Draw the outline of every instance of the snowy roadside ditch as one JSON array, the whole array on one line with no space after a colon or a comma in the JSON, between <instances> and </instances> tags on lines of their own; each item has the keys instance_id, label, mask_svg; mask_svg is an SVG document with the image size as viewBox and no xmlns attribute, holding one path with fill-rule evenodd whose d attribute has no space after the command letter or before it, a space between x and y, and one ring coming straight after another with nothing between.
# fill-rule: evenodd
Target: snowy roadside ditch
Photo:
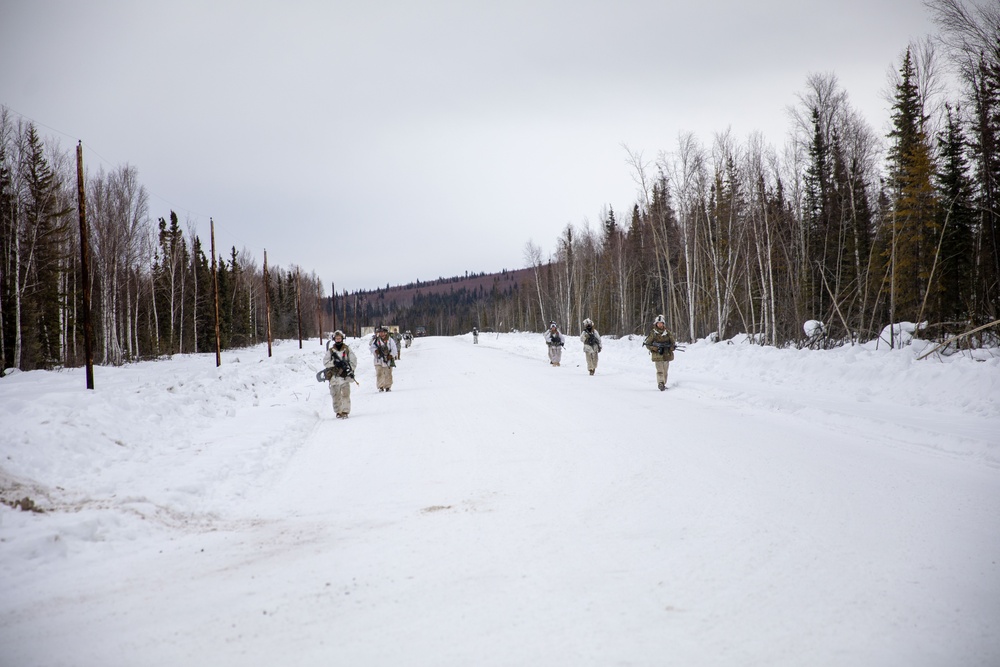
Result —
<instances>
[{"instance_id":1,"label":"snowy roadside ditch","mask_svg":"<svg viewBox=\"0 0 1000 667\"><path fill-rule=\"evenodd\" d=\"M315 397L326 392L313 380L312 357L285 343L270 361L258 348L225 353L221 367L214 366L214 355L178 355L168 360L96 369L96 391L83 390L83 369L19 373L0 381L0 420L6 425L1 435L0 488L4 504L0 511L0 559L44 560L79 550L111 548L117 540L139 540L161 530L206 531L222 527L234 508L272 481L319 422ZM33 506L33 512L22 509L22 499Z\"/></svg>"}]
</instances>

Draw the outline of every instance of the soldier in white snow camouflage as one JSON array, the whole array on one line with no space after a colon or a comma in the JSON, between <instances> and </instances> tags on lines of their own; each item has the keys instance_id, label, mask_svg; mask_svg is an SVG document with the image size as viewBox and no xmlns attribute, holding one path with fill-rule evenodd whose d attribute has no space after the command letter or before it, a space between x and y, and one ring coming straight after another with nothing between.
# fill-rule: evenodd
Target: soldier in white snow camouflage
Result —
<instances>
[{"instance_id":1,"label":"soldier in white snow camouflage","mask_svg":"<svg viewBox=\"0 0 1000 667\"><path fill-rule=\"evenodd\" d=\"M350 413L351 407L350 393L351 385L354 381L354 371L357 366L357 359L355 354L344 341L345 336L342 331L336 330L331 337L333 343L328 345L327 350L324 356L324 367L328 369L329 385L334 411L338 419L346 419Z\"/></svg>"},{"instance_id":2,"label":"soldier in white snow camouflage","mask_svg":"<svg viewBox=\"0 0 1000 667\"><path fill-rule=\"evenodd\" d=\"M590 375L594 375L595 373L598 361L598 355L601 350L601 338L591 319L588 318L583 321L583 328L580 338L582 342L586 358L588 370Z\"/></svg>"},{"instance_id":3,"label":"soldier in white snow camouflage","mask_svg":"<svg viewBox=\"0 0 1000 667\"><path fill-rule=\"evenodd\" d=\"M551 366L560 366L561 356L562 350L564 343L562 336L558 330L557 323L551 320L549 328L544 336L548 349L548 354Z\"/></svg>"},{"instance_id":4,"label":"soldier in white snow camouflage","mask_svg":"<svg viewBox=\"0 0 1000 667\"><path fill-rule=\"evenodd\" d=\"M395 361L399 356L398 348L394 339L390 336L387 328L383 326L378 328L370 343L369 348L373 355L376 374L376 382L380 392L390 392L393 381L392 371L395 366Z\"/></svg>"},{"instance_id":5,"label":"soldier in white snow camouflage","mask_svg":"<svg viewBox=\"0 0 1000 667\"><path fill-rule=\"evenodd\" d=\"M664 391L666 387L669 362L673 360L676 343L672 333L666 329L664 315L659 315L655 318L653 330L644 340L643 345L650 351L652 360L656 368L657 384L660 391Z\"/></svg>"}]
</instances>

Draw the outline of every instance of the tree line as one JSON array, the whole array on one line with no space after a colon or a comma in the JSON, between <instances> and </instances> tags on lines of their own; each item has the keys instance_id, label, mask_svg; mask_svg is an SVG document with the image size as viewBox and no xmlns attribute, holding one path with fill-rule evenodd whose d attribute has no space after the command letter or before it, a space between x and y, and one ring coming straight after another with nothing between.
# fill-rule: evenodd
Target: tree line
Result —
<instances>
[{"instance_id":1,"label":"tree line","mask_svg":"<svg viewBox=\"0 0 1000 667\"><path fill-rule=\"evenodd\" d=\"M811 74L791 111L793 126L788 143L778 152L757 133L742 141L723 131L707 146L690 133L680 134L676 146L652 159L625 148L639 196L624 215L607 207L596 225L566 226L548 257L530 240L525 246L525 263L533 275L527 282L420 295L399 306L377 291L324 299L320 279L297 268L264 270L247 250L216 256L222 348L264 341L269 322L273 337L313 336L336 325L347 330L382 323L429 327L436 335L454 335L472 328L543 330L551 319L570 330L590 316L605 333L626 335L643 331L660 312L683 340L745 333L761 344L784 345L802 342L806 320L822 321L829 344L872 339L890 322L926 322L925 336L941 338L997 321L1000 307L1000 4L927 0L941 32L937 39L910 45L896 64L891 93L891 131L880 136L854 108L833 74ZM97 363L114 364L182 352L204 352L215 348L210 258L191 223L183 230L174 211L152 223L148 195L132 165L87 175L85 187L93 260L91 295ZM82 364L81 291L73 160L55 144L41 140L34 126L0 108L0 352L3 368L33 369ZM945 89L946 70L957 74L958 91Z\"/></svg>"},{"instance_id":2,"label":"tree line","mask_svg":"<svg viewBox=\"0 0 1000 667\"><path fill-rule=\"evenodd\" d=\"M526 265L534 268L535 311L521 309L515 326L539 331L550 318L573 329L587 316L619 336L642 331L661 312L680 336L689 339L745 333L762 344L784 345L803 341L806 320L822 321L830 345L876 338L886 324L904 321L926 324L924 336L939 338L997 320L1000 307L1000 4L967 5L957 0L928 2L943 33L941 40L912 44L899 59L892 87L891 131L880 137L852 107L833 74L811 75L792 112L793 132L783 152L775 151L757 134L740 143L730 132L718 133L709 147L682 133L675 148L651 160L625 148L640 196L624 218L610 208L601 213L598 228L566 226L550 258L530 241L525 248ZM952 100L943 93L944 64L957 71L961 89Z\"/></svg>"},{"instance_id":3,"label":"tree line","mask_svg":"<svg viewBox=\"0 0 1000 667\"><path fill-rule=\"evenodd\" d=\"M784 148L777 152L757 133L742 141L725 131L706 146L690 133L680 134L676 146L651 160L626 147L626 160L637 184L638 198L624 216L607 206L596 225L566 226L548 257L533 241L525 245L525 262L533 277L517 288L474 295L462 292L402 307L382 307L376 314L394 321L436 324L434 333L451 335L477 327L543 331L551 319L571 331L589 316L605 332L624 336L644 331L661 312L681 338L691 340L744 333L763 345L803 344L807 320L822 321L826 345L872 340L891 322L923 323L922 336L940 339L998 320L1000 301L1000 3L968 4L958 0L930 0L927 4L942 32L939 38L909 45L896 64L891 89L891 131L882 136L854 109L834 74L811 74L790 113L793 129ZM944 84L947 71L957 73L958 90L949 97ZM981 334L996 342L995 328Z\"/></svg>"},{"instance_id":4,"label":"tree line","mask_svg":"<svg viewBox=\"0 0 1000 667\"><path fill-rule=\"evenodd\" d=\"M210 254L191 223L184 231L174 211L152 222L148 194L134 166L128 164L86 175L84 186L91 252L91 297L95 363L115 365L177 353L215 351L215 306ZM41 369L84 364L80 241L76 195L76 162L55 143L41 139L34 125L0 107L0 357L2 368ZM299 269L268 268L267 275L248 251L237 252L234 245L226 258L220 253L215 261L219 300L220 342L223 349L265 341L269 303L272 338L317 335L321 289L315 273L304 277Z\"/></svg>"}]
</instances>

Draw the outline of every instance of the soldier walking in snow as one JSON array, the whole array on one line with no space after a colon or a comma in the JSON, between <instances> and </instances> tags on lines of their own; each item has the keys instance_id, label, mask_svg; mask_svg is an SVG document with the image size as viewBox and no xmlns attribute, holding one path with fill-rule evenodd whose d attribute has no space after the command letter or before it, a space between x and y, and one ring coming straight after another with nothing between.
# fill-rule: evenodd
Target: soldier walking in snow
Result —
<instances>
[{"instance_id":1,"label":"soldier walking in snow","mask_svg":"<svg viewBox=\"0 0 1000 667\"><path fill-rule=\"evenodd\" d=\"M589 318L583 320L583 328L580 338L583 343L583 348L585 353L589 374L594 376L598 361L598 355L601 350L601 341L599 333L594 327L593 321Z\"/></svg>"},{"instance_id":2,"label":"soldier walking in snow","mask_svg":"<svg viewBox=\"0 0 1000 667\"><path fill-rule=\"evenodd\" d=\"M479 334L477 327L473 327L472 331L474 344L478 344L478 332Z\"/></svg>"},{"instance_id":3,"label":"soldier walking in snow","mask_svg":"<svg viewBox=\"0 0 1000 667\"><path fill-rule=\"evenodd\" d=\"M666 329L664 315L657 315L654 321L653 331L645 338L643 345L651 352L651 358L655 365L658 387L660 391L664 391L666 387L669 362L674 359L675 340L672 333Z\"/></svg>"},{"instance_id":4,"label":"soldier walking in snow","mask_svg":"<svg viewBox=\"0 0 1000 667\"><path fill-rule=\"evenodd\" d=\"M412 334L408 329L403 335L404 347L408 348L411 346L413 338Z\"/></svg>"},{"instance_id":5,"label":"soldier walking in snow","mask_svg":"<svg viewBox=\"0 0 1000 667\"><path fill-rule=\"evenodd\" d=\"M390 392L393 380L391 371L395 366L395 360L398 356L398 348L394 339L389 336L388 329L384 326L378 328L369 345L370 350L373 354L376 373L376 383L380 392Z\"/></svg>"},{"instance_id":6,"label":"soldier walking in snow","mask_svg":"<svg viewBox=\"0 0 1000 667\"><path fill-rule=\"evenodd\" d=\"M402 346L402 336L398 331L394 333L390 333L390 337L395 341L397 353L396 356L397 359L401 358Z\"/></svg>"},{"instance_id":7,"label":"soldier walking in snow","mask_svg":"<svg viewBox=\"0 0 1000 667\"><path fill-rule=\"evenodd\" d=\"M350 394L351 384L354 380L354 370L357 365L356 355L344 341L345 336L342 331L338 330L332 334L332 346L329 342L324 357L324 367L328 370L327 375L335 413L338 419L346 419L350 413L351 407Z\"/></svg>"},{"instance_id":8,"label":"soldier walking in snow","mask_svg":"<svg viewBox=\"0 0 1000 667\"><path fill-rule=\"evenodd\" d=\"M548 354L551 366L560 366L562 348L564 343L555 321L551 321L549 327L544 336L548 349Z\"/></svg>"}]
</instances>

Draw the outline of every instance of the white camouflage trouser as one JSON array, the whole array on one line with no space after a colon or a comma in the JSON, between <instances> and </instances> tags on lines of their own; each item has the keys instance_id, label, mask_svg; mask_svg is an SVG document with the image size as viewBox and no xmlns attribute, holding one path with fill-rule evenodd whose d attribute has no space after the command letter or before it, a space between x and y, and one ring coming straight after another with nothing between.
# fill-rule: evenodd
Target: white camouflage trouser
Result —
<instances>
[{"instance_id":1,"label":"white camouflage trouser","mask_svg":"<svg viewBox=\"0 0 1000 667\"><path fill-rule=\"evenodd\" d=\"M562 346L558 345L548 345L548 354L551 364L559 364L561 360Z\"/></svg>"},{"instance_id":2,"label":"white camouflage trouser","mask_svg":"<svg viewBox=\"0 0 1000 667\"><path fill-rule=\"evenodd\" d=\"M330 393L332 397L334 413L338 415L343 414L349 414L351 409L350 390L352 381L348 378L334 377L330 379Z\"/></svg>"},{"instance_id":3,"label":"white camouflage trouser","mask_svg":"<svg viewBox=\"0 0 1000 667\"><path fill-rule=\"evenodd\" d=\"M392 375L392 367L375 364L376 376L376 380L377 388L382 389L387 389L391 388L393 380Z\"/></svg>"},{"instance_id":4,"label":"white camouflage trouser","mask_svg":"<svg viewBox=\"0 0 1000 667\"><path fill-rule=\"evenodd\" d=\"M660 384L666 385L667 381L668 368L670 361L653 361L656 369L657 383Z\"/></svg>"},{"instance_id":5,"label":"white camouflage trouser","mask_svg":"<svg viewBox=\"0 0 1000 667\"><path fill-rule=\"evenodd\" d=\"M596 369L598 361L598 354L596 350L592 350L591 348L585 347L585 354L587 363L588 371L594 372Z\"/></svg>"}]
</instances>

